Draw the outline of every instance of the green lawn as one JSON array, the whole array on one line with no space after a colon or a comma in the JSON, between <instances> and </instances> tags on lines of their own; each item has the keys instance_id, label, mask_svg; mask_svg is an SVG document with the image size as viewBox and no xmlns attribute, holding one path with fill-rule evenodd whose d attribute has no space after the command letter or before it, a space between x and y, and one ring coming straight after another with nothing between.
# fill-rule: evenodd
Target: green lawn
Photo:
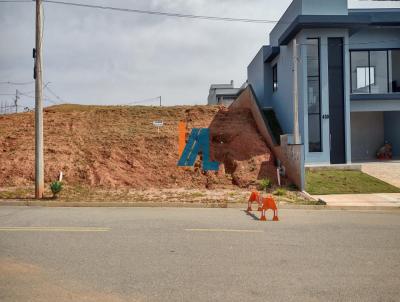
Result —
<instances>
[{"instance_id":1,"label":"green lawn","mask_svg":"<svg viewBox=\"0 0 400 302\"><path fill-rule=\"evenodd\" d=\"M387 183L359 171L335 170L325 170L306 171L306 191L313 195L342 194L351 194L374 193L400 193L400 189Z\"/></svg>"}]
</instances>

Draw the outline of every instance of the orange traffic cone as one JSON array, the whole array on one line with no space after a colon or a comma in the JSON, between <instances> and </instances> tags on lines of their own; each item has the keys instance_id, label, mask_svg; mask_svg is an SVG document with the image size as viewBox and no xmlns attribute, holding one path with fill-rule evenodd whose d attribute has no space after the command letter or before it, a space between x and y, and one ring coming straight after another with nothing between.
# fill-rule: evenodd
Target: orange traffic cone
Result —
<instances>
[{"instance_id":1,"label":"orange traffic cone","mask_svg":"<svg viewBox=\"0 0 400 302\"><path fill-rule=\"evenodd\" d=\"M266 221L265 210L262 210L261 214L260 221Z\"/></svg>"},{"instance_id":2,"label":"orange traffic cone","mask_svg":"<svg viewBox=\"0 0 400 302\"><path fill-rule=\"evenodd\" d=\"M270 197L264 198L262 200L262 211L260 221L266 221L266 219L265 212L269 209L273 210L274 214L273 219L271 220L275 221L279 221L279 220L277 212L277 207L275 202L272 196L268 196Z\"/></svg>"},{"instance_id":3,"label":"orange traffic cone","mask_svg":"<svg viewBox=\"0 0 400 302\"><path fill-rule=\"evenodd\" d=\"M251 212L252 211L251 204L249 201L248 204L247 212Z\"/></svg>"},{"instance_id":4,"label":"orange traffic cone","mask_svg":"<svg viewBox=\"0 0 400 302\"><path fill-rule=\"evenodd\" d=\"M259 192L256 191L252 191L248 201L248 206L247 210L248 212L252 211L252 202L256 202L259 203L260 197L260 196Z\"/></svg>"}]
</instances>

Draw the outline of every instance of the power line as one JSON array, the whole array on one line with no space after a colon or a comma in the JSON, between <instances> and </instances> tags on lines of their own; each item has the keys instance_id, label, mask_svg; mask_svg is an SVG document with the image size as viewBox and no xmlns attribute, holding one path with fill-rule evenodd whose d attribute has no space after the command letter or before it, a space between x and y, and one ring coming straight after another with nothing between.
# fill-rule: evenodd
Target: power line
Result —
<instances>
[{"instance_id":1,"label":"power line","mask_svg":"<svg viewBox=\"0 0 400 302\"><path fill-rule=\"evenodd\" d=\"M63 99L56 94L53 90L48 87L48 84L50 84L50 82L48 83L43 87L46 89L55 97L62 103L66 103Z\"/></svg>"},{"instance_id":2,"label":"power line","mask_svg":"<svg viewBox=\"0 0 400 302\"><path fill-rule=\"evenodd\" d=\"M49 0L41 0L44 2L53 4L73 6L106 10L109 10L125 12L141 14L153 15L171 17L181 18L198 19L215 21L239 22L264 24L273 23L279 23L275 20L256 19L244 18L220 17L216 16L196 15L188 14L174 13L158 11L142 10L137 9L123 8L107 6L87 4L74 2L57 1ZM0 0L0 2L19 3L27 3L32 1L26 0L8 0L4 1Z\"/></svg>"},{"instance_id":3,"label":"power line","mask_svg":"<svg viewBox=\"0 0 400 302\"><path fill-rule=\"evenodd\" d=\"M241 22L250 23L269 24L284 23L289 24L292 22L285 22L282 20L253 19L247 18L240 18L224 17L201 15L185 14L156 11L133 9L108 6L97 5L80 3L76 2L57 1L51 0L42 0L42 2L54 4L72 6L88 8L117 11L133 13L142 14L162 16L181 18L198 19L214 21ZM0 0L0 3L31 3L31 0ZM400 0L371 0L374 1L400 1Z\"/></svg>"},{"instance_id":4,"label":"power line","mask_svg":"<svg viewBox=\"0 0 400 302\"><path fill-rule=\"evenodd\" d=\"M47 97L49 96L45 96L44 102L45 101L51 103L55 105L61 105L61 103L55 101L49 98ZM30 98L35 99L35 96L33 96L20 92L19 93L20 95Z\"/></svg>"},{"instance_id":5,"label":"power line","mask_svg":"<svg viewBox=\"0 0 400 302\"><path fill-rule=\"evenodd\" d=\"M0 82L0 84L18 85L29 85L34 83L34 81L24 82L18 82L6 81L2 81L4 82Z\"/></svg>"},{"instance_id":6,"label":"power line","mask_svg":"<svg viewBox=\"0 0 400 302\"><path fill-rule=\"evenodd\" d=\"M157 11L142 10L134 9L113 7L109 6L93 5L60 1L47 0L43 0L43 2L81 7L109 10L120 11L134 13L163 16L183 18L198 19L218 21L242 22L253 23L276 23L279 21L258 19L238 18L223 17L211 16L197 15L187 14L173 13Z\"/></svg>"},{"instance_id":7,"label":"power line","mask_svg":"<svg viewBox=\"0 0 400 302\"><path fill-rule=\"evenodd\" d=\"M56 104L66 103L64 100L51 89L47 86L52 82L47 82L43 87L43 88L48 90L55 98L59 100L60 103L57 102L53 100L47 96L44 97L46 97L46 101ZM28 92L23 91L19 91L19 94L29 98L35 98L35 96L29 95L34 92L36 91L34 90L32 91L26 91ZM19 83L7 81L8 82L0 82L0 84L23 85L26 84L34 83L32 82L27 82L25 83L21 82ZM15 96L15 94L7 93L1 93L0 96Z\"/></svg>"},{"instance_id":8,"label":"power line","mask_svg":"<svg viewBox=\"0 0 400 302\"><path fill-rule=\"evenodd\" d=\"M152 15L172 17L181 18L198 19L216 21L238 22L253 23L276 23L279 21L273 20L258 19L242 18L222 17L214 16L198 15L175 13L165 12L159 11L141 10L137 9L123 8L108 6L96 5L88 4L73 2L57 1L49 0L43 0L43 2L61 5L65 5L72 6L89 8L107 10L126 12L132 13ZM29 1L16 1L19 2L31 2Z\"/></svg>"},{"instance_id":9,"label":"power line","mask_svg":"<svg viewBox=\"0 0 400 302\"><path fill-rule=\"evenodd\" d=\"M158 95L157 97L149 98L141 100L139 100L123 104L120 105L131 105L147 103L154 102L156 101L159 102L160 98Z\"/></svg>"},{"instance_id":10,"label":"power line","mask_svg":"<svg viewBox=\"0 0 400 302\"><path fill-rule=\"evenodd\" d=\"M31 2L33 1L27 0L0 0L1 3L26 3Z\"/></svg>"},{"instance_id":11,"label":"power line","mask_svg":"<svg viewBox=\"0 0 400 302\"><path fill-rule=\"evenodd\" d=\"M1 93L0 95L3 96L13 96L16 94L6 93ZM34 89L33 91L23 92L21 93L28 94L35 92ZM22 92L20 91L19 91L20 93Z\"/></svg>"}]
</instances>

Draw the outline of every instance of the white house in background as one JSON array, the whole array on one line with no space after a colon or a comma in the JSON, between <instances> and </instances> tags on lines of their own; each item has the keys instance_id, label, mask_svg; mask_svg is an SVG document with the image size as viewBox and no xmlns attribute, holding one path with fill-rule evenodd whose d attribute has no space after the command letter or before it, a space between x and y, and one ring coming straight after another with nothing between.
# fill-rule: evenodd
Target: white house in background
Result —
<instances>
[{"instance_id":1,"label":"white house in background","mask_svg":"<svg viewBox=\"0 0 400 302\"><path fill-rule=\"evenodd\" d=\"M234 88L234 81L231 81L230 84L212 84L210 87L208 99L208 105L221 105L228 106L235 100L242 89L243 88Z\"/></svg>"}]
</instances>

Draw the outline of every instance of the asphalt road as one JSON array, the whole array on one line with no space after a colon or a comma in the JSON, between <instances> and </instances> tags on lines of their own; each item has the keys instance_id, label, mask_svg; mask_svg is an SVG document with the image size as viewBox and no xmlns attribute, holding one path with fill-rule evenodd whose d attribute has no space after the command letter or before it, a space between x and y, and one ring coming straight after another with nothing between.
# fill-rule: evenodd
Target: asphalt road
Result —
<instances>
[{"instance_id":1,"label":"asphalt road","mask_svg":"<svg viewBox=\"0 0 400 302\"><path fill-rule=\"evenodd\" d=\"M400 301L400 212L381 212L283 210L279 213L281 222L259 222L239 209L87 208L48 208L0 207L0 301L219 301Z\"/></svg>"}]
</instances>

